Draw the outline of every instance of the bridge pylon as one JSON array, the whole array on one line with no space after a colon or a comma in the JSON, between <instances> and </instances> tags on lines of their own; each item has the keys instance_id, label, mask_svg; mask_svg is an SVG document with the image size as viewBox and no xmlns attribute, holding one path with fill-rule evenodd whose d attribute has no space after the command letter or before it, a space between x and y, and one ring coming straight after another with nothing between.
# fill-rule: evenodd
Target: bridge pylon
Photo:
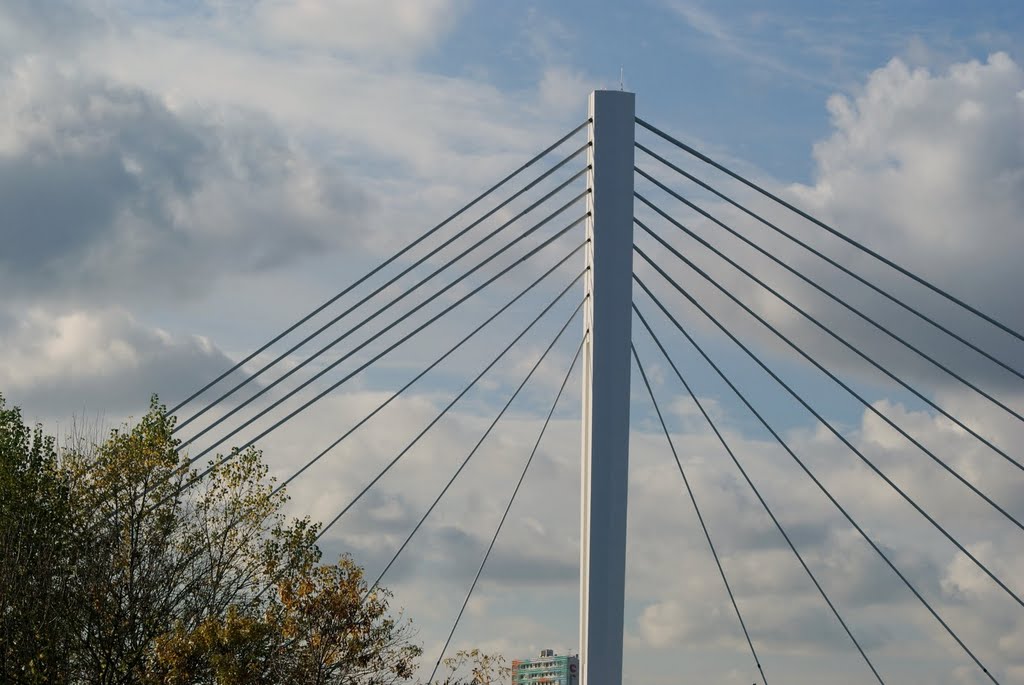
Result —
<instances>
[{"instance_id":1,"label":"bridge pylon","mask_svg":"<svg viewBox=\"0 0 1024 685\"><path fill-rule=\"evenodd\" d=\"M621 685L622 673L628 474L632 297L634 144L635 94L621 91L594 91L589 98L589 136L588 209L585 289L584 320L586 339L583 352L580 605L580 655L581 685Z\"/></svg>"}]
</instances>

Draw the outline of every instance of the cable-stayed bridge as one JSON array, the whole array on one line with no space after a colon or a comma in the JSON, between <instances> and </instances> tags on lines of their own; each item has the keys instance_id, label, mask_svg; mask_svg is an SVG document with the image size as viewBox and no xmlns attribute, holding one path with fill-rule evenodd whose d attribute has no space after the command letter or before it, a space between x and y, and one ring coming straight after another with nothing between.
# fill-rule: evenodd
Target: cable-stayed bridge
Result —
<instances>
[{"instance_id":1,"label":"cable-stayed bridge","mask_svg":"<svg viewBox=\"0 0 1024 685\"><path fill-rule=\"evenodd\" d=\"M204 479L203 459L226 463L240 450L260 443L326 397L342 393L362 375L413 352L424 335L444 336L448 350L425 363L366 415L338 417L345 427L277 486L315 476L317 464L440 366L456 364L464 378L440 409L322 526L320 537L333 528L449 414L515 350L533 344L541 350L442 487L371 586L379 585L527 387L544 383L538 370L559 353L569 361L551 384L550 403L505 503L504 510L457 607L430 679L446 654L575 371L581 376L580 681L589 685L622 683L630 410L651 414L694 512L762 684L772 681L771 664L761 662L756 634L716 545L716 521L709 518L669 425L666 403L685 399L717 439L722 459L728 460L782 539L863 666L863 681L899 682L874 662L869 637L845 612L759 485L749 459L731 442L719 411L700 396L687 369L699 363L759 431L769 436L934 622L944 650L990 682L1001 683L1007 664L991 663L900 563L900 554L877 540L793 441L748 381L753 373L788 397L792 413L810 417L874 477L875 487L904 502L1017 610L1024 611L1019 578L1000 574L998 552L980 557L892 474L893 470L849 436L849 429L792 378L793 366L775 362L778 350L789 350L829 391L851 401L934 464L949 480L1023 532L1017 503L1000 502L970 470L902 423L892 406L869 398L864 378L880 379L982 446L987 457L1024 472L1016 445L1002 443L976 417L960 415L906 368L926 368L1013 422L1024 418L988 379L1003 376L1000 387L1021 387L1023 354L1006 356L1005 349L1024 350L1022 334L886 255L883 246L868 246L637 116L631 92L593 92L588 119L169 410L182 417L175 430L198 473L183 489ZM878 301L955 352L953 359L901 331L874 303ZM459 361L459 355L485 332L505 339L481 363ZM855 360L841 365L798 335L802 329L818 331ZM485 313L465 335L452 335L451 320L485 300ZM851 337L821 313L835 310L852 316L871 339ZM875 352L880 345L898 349L913 365L891 363ZM977 341L981 330L1007 339L997 350ZM660 393L650 371L664 371L673 394ZM825 305L808 307L799 289L812 291ZM961 359L987 367L987 375L964 371ZM848 291L832 286L836 273L855 286ZM513 312L529 312L524 325L511 325ZM772 282L764 274L768 265L783 277ZM631 382L642 391L631 399Z\"/></svg>"}]
</instances>

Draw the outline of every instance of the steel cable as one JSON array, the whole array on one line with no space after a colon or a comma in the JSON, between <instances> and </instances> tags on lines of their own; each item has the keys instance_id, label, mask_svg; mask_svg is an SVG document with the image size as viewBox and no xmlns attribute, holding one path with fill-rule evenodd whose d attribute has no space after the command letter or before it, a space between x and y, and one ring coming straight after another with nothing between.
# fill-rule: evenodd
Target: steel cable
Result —
<instances>
[{"instance_id":1,"label":"steel cable","mask_svg":"<svg viewBox=\"0 0 1024 685\"><path fill-rule=\"evenodd\" d=\"M708 281L795 351L808 361L889 426L1019 528L1024 532L1024 525L1016 518L902 428L866 399L749 307L665 241L641 221L636 220L637 224L675 256ZM766 290L771 293L869 363L916 394L914 390L885 368L875 362L777 291L709 244L700 241L717 255ZM1000 450L996 451L1020 469L1024 467ZM678 223L664 214L674 224Z\"/></svg>"},{"instance_id":2,"label":"steel cable","mask_svg":"<svg viewBox=\"0 0 1024 685\"><path fill-rule=\"evenodd\" d=\"M482 574L490 555L537 452L569 379L582 351L583 345L589 332L585 332L584 337L566 373L533 447L487 549L464 601L432 671L427 683L433 683L437 672L472 595Z\"/></svg>"},{"instance_id":3,"label":"steel cable","mask_svg":"<svg viewBox=\"0 0 1024 685\"><path fill-rule=\"evenodd\" d=\"M410 387L442 362L489 324L502 314L580 251L587 243L584 241L521 292L492 314L446 352L413 378L365 417L305 464L298 470L274 488L272 494L279 492L307 470L350 435L371 419L396 399ZM567 290L582 278L582 272L564 289Z\"/></svg>"},{"instance_id":4,"label":"steel cable","mask_svg":"<svg viewBox=\"0 0 1024 685\"><path fill-rule=\"evenodd\" d=\"M951 638L965 651L988 678L997 685L998 682L967 644L955 633L924 596L919 592L890 558L871 538L860 525L828 490L793 450L788 444L758 411L750 401L733 383L717 364L683 327L672 313L660 302L643 282L638 275L634 274L633 278L651 301L655 304L692 346L739 399L784 450L800 467L828 500L854 528L864 540L882 559L899 578L911 593L923 604ZM754 484L736 460L730 448L728 453L738 467L744 478L753 488ZM724 445L725 441L712 421L712 427ZM755 487L755 493L764 505L764 500L762 500ZM710 423L711 419L707 413L703 413ZM690 396L696 398L691 389ZM662 351L669 357L663 346ZM648 326L648 332L653 333ZM789 544L793 549L793 542ZM638 309L636 314L641 315ZM805 563L804 568L808 568ZM850 634L849 629L846 634ZM861 654L865 653L861 649Z\"/></svg>"},{"instance_id":5,"label":"steel cable","mask_svg":"<svg viewBox=\"0 0 1024 685\"><path fill-rule=\"evenodd\" d=\"M834 301L943 371L1018 419L1024 422L1024 417L923 351L851 305L831 291L805 275L698 206L688 200L642 170L636 167L637 172L664 191L728 232ZM1011 459L1006 453L941 407L922 395L899 379L890 375L895 380L920 399L990 448L1005 458ZM671 222L692 237L711 249L715 250L708 242L674 220L669 218ZM668 219L667 216L642 197L637 195L644 202Z\"/></svg>"},{"instance_id":6,"label":"steel cable","mask_svg":"<svg viewBox=\"0 0 1024 685\"><path fill-rule=\"evenodd\" d=\"M201 456L234 435L240 430L265 414L300 391L332 369L345 361L469 277L522 241L545 226L550 221L564 212L588 194L588 190L579 194L540 221L518 235L511 241L486 258L478 262L461 275L430 295L392 322L332 362L244 424L206 449ZM179 448L184 448L271 389L325 351L339 342L353 330L351 329L313 355L208 426L182 443ZM575 225L571 224L559 236ZM189 461L193 462L199 457L194 457Z\"/></svg>"},{"instance_id":7,"label":"steel cable","mask_svg":"<svg viewBox=\"0 0 1024 685\"><path fill-rule=\"evenodd\" d=\"M318 531L312 542L316 543L335 525L418 443L480 380L552 309L556 306L579 280L586 271L586 269L565 288L509 343L441 410L437 416L433 419L366 485L360 491L343 509ZM257 595L257 599L267 591L273 583L273 580ZM574 312L579 310L580 304Z\"/></svg>"},{"instance_id":8,"label":"steel cable","mask_svg":"<svg viewBox=\"0 0 1024 685\"><path fill-rule=\"evenodd\" d=\"M976 352L998 366L1024 381L1024 374L960 335L950 330L926 314L914 308L870 282L837 261L779 227L759 214L726 195L721 191L664 158L645 145L636 142L637 148L651 157L714 195L774 231L787 240L809 252L826 263L838 269L862 285L872 290L946 335Z\"/></svg>"},{"instance_id":9,"label":"steel cable","mask_svg":"<svg viewBox=\"0 0 1024 685\"><path fill-rule=\"evenodd\" d=\"M664 165L698 185L790 241L799 246L903 309L1019 378L1024 381L1024 374L922 312L912 307L795 236L790 234L729 196L716 189L700 179L674 164L644 145L637 143L636 147Z\"/></svg>"},{"instance_id":10,"label":"steel cable","mask_svg":"<svg viewBox=\"0 0 1024 685\"><path fill-rule=\"evenodd\" d=\"M399 302L413 293L477 248L513 225L521 218L563 190L576 180L586 173L586 169L578 172L538 200L449 260L413 285L405 289L399 296L380 307L343 333L273 381L245 400L225 415L210 424L183 444L185 446L218 425L229 417L285 380L325 353ZM397 277L363 299L307 338L311 339L362 304L420 263L418 262ZM203 411L214 406L226 398L245 383L241 383L209 404ZM585 191L548 217L549 219L565 210L588 192ZM271 365L275 364L303 344L305 340L278 357ZM502 253L502 249L478 264L476 268L489 262ZM184 427L191 418L174 430ZM472 269L467 273L472 273L476 269Z\"/></svg>"},{"instance_id":11,"label":"steel cable","mask_svg":"<svg viewBox=\"0 0 1024 685\"><path fill-rule=\"evenodd\" d=\"M697 502L689 480L682 465L669 431L643 365L634 344L631 344L631 351L644 385L647 390L670 449L681 475L688 494L731 602L764 685L768 685L766 677L739 607L704 519Z\"/></svg>"},{"instance_id":12,"label":"steel cable","mask_svg":"<svg viewBox=\"0 0 1024 685\"><path fill-rule=\"evenodd\" d=\"M589 213L570 224L495 275L406 335L347 375L324 390L241 446L235 448L225 456L194 477L164 500L176 497L206 476L215 468L230 460L242 450L247 448L273 431L356 375L448 313L489 285L584 221ZM191 459L189 463L193 463L211 450L212 446L199 455ZM246 424L250 423L260 417L257 416ZM236 433L246 426L244 425L234 432Z\"/></svg>"},{"instance_id":13,"label":"steel cable","mask_svg":"<svg viewBox=\"0 0 1024 685\"><path fill-rule=\"evenodd\" d=\"M909 504L952 544L1020 605L1024 608L1024 601L952 535L858 449L839 431L754 354L712 315L689 293L677 283L638 248L634 247L635 251L657 270L662 277L688 300L725 334L838 439Z\"/></svg>"},{"instance_id":14,"label":"steel cable","mask_svg":"<svg viewBox=\"0 0 1024 685\"><path fill-rule=\"evenodd\" d=\"M759 193L772 200L847 243L960 307L1023 342L1024 336L1006 325L963 301L861 243L800 209L760 186L641 119L636 117L636 122L645 128L700 160L712 166Z\"/></svg>"},{"instance_id":15,"label":"steel cable","mask_svg":"<svg viewBox=\"0 0 1024 685\"><path fill-rule=\"evenodd\" d=\"M498 414L446 484L394 555L367 592L367 596L377 586L405 549L472 458L522 390L583 307L584 299L572 313L553 340L534 364L527 375L507 401Z\"/></svg>"},{"instance_id":16,"label":"steel cable","mask_svg":"<svg viewBox=\"0 0 1024 685\"><path fill-rule=\"evenodd\" d=\"M995 683L999 683L983 664L883 551L831 494L775 430L678 321L653 294L640 278L634 275L634 279L664 315L684 336L692 346L741 401L782 448L786 451L855 529L974 662ZM881 678L821 587L758 491L717 427L675 365L635 305L634 310L682 382L745 479L793 550L831 608L881 683Z\"/></svg>"},{"instance_id":17,"label":"steel cable","mask_svg":"<svg viewBox=\"0 0 1024 685\"><path fill-rule=\"evenodd\" d=\"M379 294L463 236L582 153L589 147L589 143L578 149L505 200L425 254L394 276L268 363L210 402L176 427L174 433L183 428L193 421L277 364ZM287 377L374 319L460 260L466 255L485 243L513 223L565 188L585 173L585 168L560 184L554 189L466 249L395 298L349 329L344 334L275 381L273 385Z\"/></svg>"},{"instance_id":18,"label":"steel cable","mask_svg":"<svg viewBox=\"0 0 1024 685\"><path fill-rule=\"evenodd\" d=\"M188 397L170 409L167 413L174 414L197 397L240 368L297 328L361 284L382 270L455 219L470 209L513 178L527 169L589 125L588 119L503 178L435 226L407 245L370 271L287 328L282 332Z\"/></svg>"}]
</instances>

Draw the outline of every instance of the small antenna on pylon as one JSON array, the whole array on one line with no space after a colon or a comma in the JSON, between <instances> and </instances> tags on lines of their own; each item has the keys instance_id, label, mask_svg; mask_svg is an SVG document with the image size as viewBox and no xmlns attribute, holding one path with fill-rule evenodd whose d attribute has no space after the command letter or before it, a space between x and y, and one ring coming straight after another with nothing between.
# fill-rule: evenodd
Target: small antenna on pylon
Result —
<instances>
[{"instance_id":1,"label":"small antenna on pylon","mask_svg":"<svg viewBox=\"0 0 1024 685\"><path fill-rule=\"evenodd\" d=\"M620 91L624 91L624 67L620 67Z\"/></svg>"}]
</instances>

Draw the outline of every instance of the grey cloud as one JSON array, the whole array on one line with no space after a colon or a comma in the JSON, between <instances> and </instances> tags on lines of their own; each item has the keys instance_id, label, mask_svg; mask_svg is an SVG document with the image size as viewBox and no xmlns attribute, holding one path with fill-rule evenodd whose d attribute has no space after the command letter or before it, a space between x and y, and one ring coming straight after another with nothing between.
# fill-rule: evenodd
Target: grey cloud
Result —
<instances>
[{"instance_id":1,"label":"grey cloud","mask_svg":"<svg viewBox=\"0 0 1024 685\"><path fill-rule=\"evenodd\" d=\"M521 550L506 550L495 551L488 563L487 577L489 582L495 582L510 586L530 586L539 585L552 586L563 585L574 586L579 580L578 562L574 563L564 558L547 557L525 553Z\"/></svg>"},{"instance_id":2,"label":"grey cloud","mask_svg":"<svg viewBox=\"0 0 1024 685\"><path fill-rule=\"evenodd\" d=\"M5 209L0 234L6 248L0 255L0 285L11 297L72 299L99 295L121 301L139 293L189 295L203 294L220 275L233 272L257 272L338 246L348 222L365 208L364 198L338 171L315 162L265 119L239 111L177 112L146 91L97 79L71 79L51 67L29 60L16 69L3 86L12 94L0 137L0 205Z\"/></svg>"},{"instance_id":3,"label":"grey cloud","mask_svg":"<svg viewBox=\"0 0 1024 685\"><path fill-rule=\"evenodd\" d=\"M88 36L102 29L104 22L89 10L86 2L71 2L67 0L49 0L42 2L31 0L6 0L0 8L0 57L11 57L21 52L43 48L51 52L58 52L65 48L75 47Z\"/></svg>"},{"instance_id":4,"label":"grey cloud","mask_svg":"<svg viewBox=\"0 0 1024 685\"><path fill-rule=\"evenodd\" d=\"M23 108L40 108L31 122L26 115L13 123L28 135L10 145L0 160L0 202L5 209L2 238L11 248L3 253L0 274L12 281L7 287L34 290L62 280L89 267L81 263L98 247L118 239L118 219L123 211L136 212L162 224L167 222L165 198L194 192L198 163L205 152L203 140L161 105L143 92L101 84L88 87L65 82L69 90L59 94L51 90L23 103ZM23 86L34 87L29 81L45 76L37 72L22 77Z\"/></svg>"},{"instance_id":5,"label":"grey cloud","mask_svg":"<svg viewBox=\"0 0 1024 685\"><path fill-rule=\"evenodd\" d=\"M388 583L401 583L427 575L462 582L463 577L477 568L489 542L489 538L472 533L462 527L428 522L417 534L410 546L388 574ZM359 510L363 512L354 516L345 523L348 530L374 531L376 539L370 540L360 535L343 534L324 543L329 556L335 556L342 550L351 552L372 572L382 570L417 523L422 512L415 511L404 498L376 494L371 491ZM499 544L491 554L485 573L486 581L508 586L545 587L577 582L578 566L568 560L515 544ZM384 518L367 513L385 499L400 508L401 515ZM511 518L505 523L510 527L516 526L517 522Z\"/></svg>"}]
</instances>

